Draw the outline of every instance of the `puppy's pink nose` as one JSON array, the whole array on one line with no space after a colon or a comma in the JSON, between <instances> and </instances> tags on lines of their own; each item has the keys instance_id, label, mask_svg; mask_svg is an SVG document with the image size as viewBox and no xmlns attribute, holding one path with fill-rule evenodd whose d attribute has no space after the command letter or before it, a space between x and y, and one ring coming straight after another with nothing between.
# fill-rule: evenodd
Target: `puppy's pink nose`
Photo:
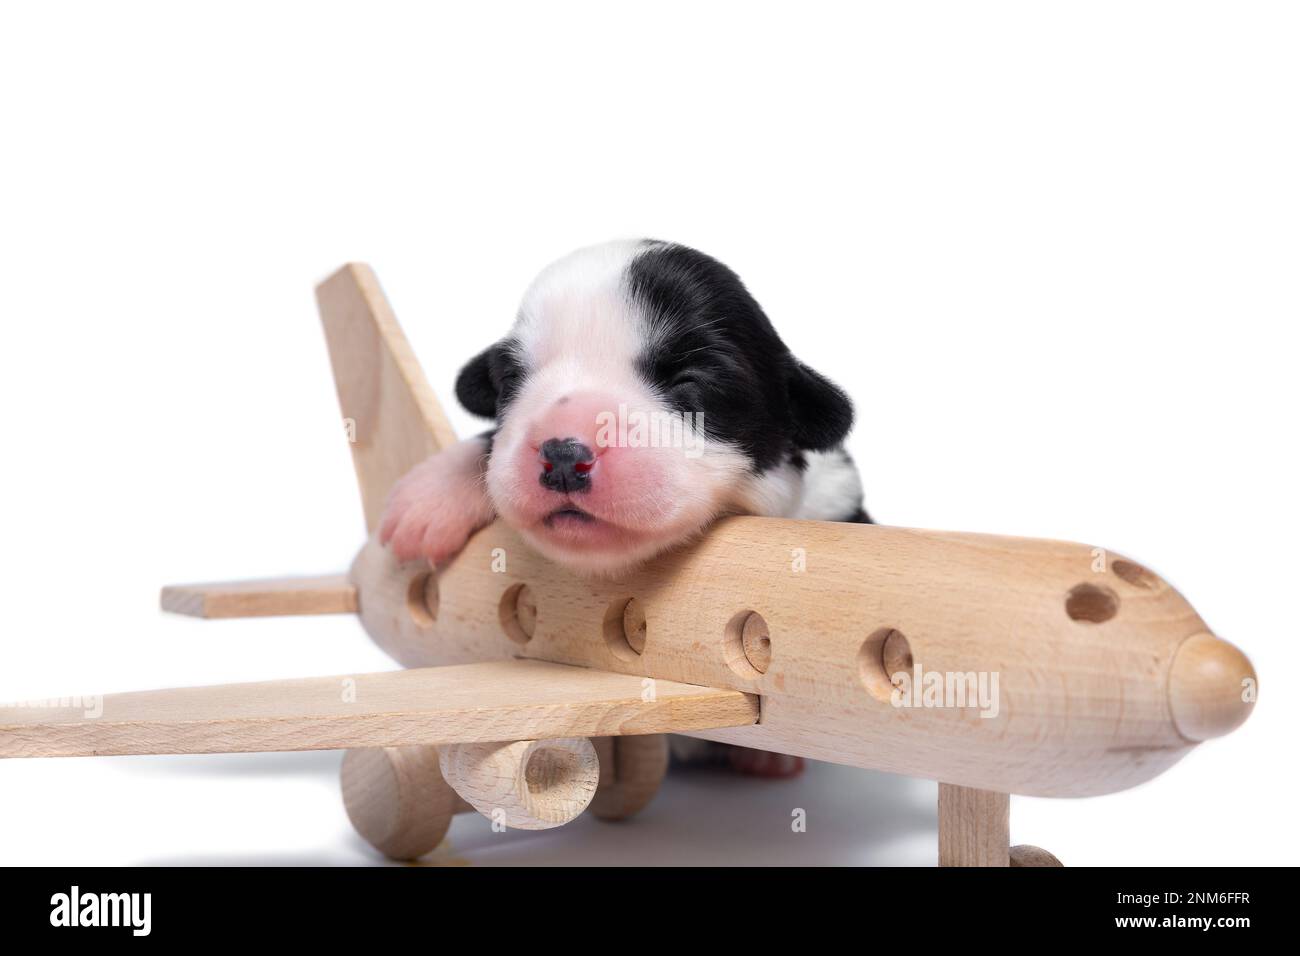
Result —
<instances>
[{"instance_id":1,"label":"puppy's pink nose","mask_svg":"<svg viewBox=\"0 0 1300 956\"><path fill-rule=\"evenodd\" d=\"M575 493L589 490L591 482L590 474L595 462L595 457L589 447L573 438L551 438L541 444L539 455L542 466L539 480L543 487L562 493Z\"/></svg>"}]
</instances>

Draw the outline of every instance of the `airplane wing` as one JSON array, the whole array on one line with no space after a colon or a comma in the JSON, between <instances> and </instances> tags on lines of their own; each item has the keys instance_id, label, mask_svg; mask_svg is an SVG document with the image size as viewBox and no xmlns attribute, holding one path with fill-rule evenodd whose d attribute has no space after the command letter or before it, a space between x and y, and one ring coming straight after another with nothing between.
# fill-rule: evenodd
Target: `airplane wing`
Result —
<instances>
[{"instance_id":1,"label":"airplane wing","mask_svg":"<svg viewBox=\"0 0 1300 956\"><path fill-rule=\"evenodd\" d=\"M523 659L365 674L139 692L0 707L0 757L22 757L286 751L506 741L682 732L756 724L759 714L758 697L746 693Z\"/></svg>"}]
</instances>

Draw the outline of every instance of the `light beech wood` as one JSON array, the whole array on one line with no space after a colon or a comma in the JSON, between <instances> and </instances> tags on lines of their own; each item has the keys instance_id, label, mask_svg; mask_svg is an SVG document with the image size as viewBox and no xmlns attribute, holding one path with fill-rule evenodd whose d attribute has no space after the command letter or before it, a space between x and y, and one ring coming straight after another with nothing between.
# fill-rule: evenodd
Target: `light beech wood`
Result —
<instances>
[{"instance_id":1,"label":"light beech wood","mask_svg":"<svg viewBox=\"0 0 1300 956\"><path fill-rule=\"evenodd\" d=\"M575 819L590 803L596 791L600 775L598 759L592 743L584 737L480 744L453 744L439 749L440 765L444 779L469 803L487 818L511 828L535 830L554 828Z\"/></svg>"},{"instance_id":2,"label":"light beech wood","mask_svg":"<svg viewBox=\"0 0 1300 956\"><path fill-rule=\"evenodd\" d=\"M378 851L395 860L413 860L433 850L444 838L454 815L464 803L442 777L437 748L420 746L354 749L345 753L340 772L343 798L347 814L357 832Z\"/></svg>"},{"instance_id":3,"label":"light beech wood","mask_svg":"<svg viewBox=\"0 0 1300 956\"><path fill-rule=\"evenodd\" d=\"M447 799L419 796L437 790L432 754L479 803L510 803L521 825L568 818L599 784L593 810L611 819L636 811L653 795L663 771L663 740L622 736L674 733L940 781L940 858L947 865L1050 865L1056 858L1034 847L1008 847L1008 793L1085 797L1129 788L1157 776L1203 740L1230 732L1251 714L1256 676L1246 655L1213 633L1180 594L1143 566L1087 545L996 536L734 516L717 522L702 538L620 579L579 577L540 558L499 521L481 530L444 568L400 564L372 538L359 552L346 580L319 587L272 582L176 587L163 592L165 608L191 614L307 613L356 606L368 635L410 672L120 695L104 699L102 717L71 710L0 709L0 756L237 751L361 747L344 765L345 799L362 835L393 856L415 855L446 827ZM455 437L369 267L353 263L323 282L316 290L343 414L356 433L352 451L368 528L374 532L392 482ZM934 697L922 674L938 674L942 688L989 691L988 701ZM562 748L539 762L528 791L529 756L545 746ZM555 804L537 804L536 793L554 789ZM918 683L914 701L904 700L910 678ZM351 702L339 692L351 680Z\"/></svg>"},{"instance_id":4,"label":"light beech wood","mask_svg":"<svg viewBox=\"0 0 1300 956\"><path fill-rule=\"evenodd\" d=\"M357 611L357 593L345 574L332 575L175 585L164 587L161 592L160 603L162 611L202 618L226 618L353 613Z\"/></svg>"},{"instance_id":5,"label":"light beech wood","mask_svg":"<svg viewBox=\"0 0 1300 956\"><path fill-rule=\"evenodd\" d=\"M317 286L316 297L327 341L343 418L350 426L352 456L362 497L367 529L373 532L378 526L387 495L394 482L415 465L456 441L455 434L423 373L371 268L363 263L347 264Z\"/></svg>"},{"instance_id":6,"label":"light beech wood","mask_svg":"<svg viewBox=\"0 0 1300 956\"><path fill-rule=\"evenodd\" d=\"M430 455L453 444L457 439L370 267L360 263L347 264L317 287L316 294L343 418L347 429L368 531L378 529L388 492L397 479ZM426 804L405 811L392 839L413 841L415 848L423 845L431 833L445 827L440 806ZM386 788L387 773L371 759L348 756L355 763L353 790L386 794L381 804L396 814L402 794ZM408 595L414 613L437 614L435 581L427 606L422 583ZM368 786L365 777L376 773L376 780ZM437 754L426 750L425 764Z\"/></svg>"},{"instance_id":7,"label":"light beech wood","mask_svg":"<svg viewBox=\"0 0 1300 956\"><path fill-rule=\"evenodd\" d=\"M358 555L349 574L360 595L361 622L376 643L407 667L519 656L759 694L763 719L755 725L694 732L706 739L934 779L979 789L1053 796L1085 796L1120 790L1151 779L1185 755L1198 740L1244 721L1253 704L1240 693L1240 682L1255 679L1248 660L1225 642L1183 642L1210 630L1181 595L1140 565L1086 545L983 535L738 516L718 521L700 541L657 559L621 580L581 578L540 558L500 522L483 529L439 574L401 565L373 540ZM892 678L920 668L950 682L984 679L993 707L948 698L938 706L897 706ZM509 606L527 588L529 631L514 628Z\"/></svg>"},{"instance_id":8,"label":"light beech wood","mask_svg":"<svg viewBox=\"0 0 1300 956\"><path fill-rule=\"evenodd\" d=\"M754 726L694 732L697 737L981 788L1046 796L1086 796L1121 790L1152 778L1186 754L1196 741L1176 724L1171 703L1189 697L1208 713L1207 698L1237 722L1250 712L1238 685L1255 674L1239 651L1215 658L1228 661L1222 680L1191 682L1173 660L1187 638L1208 629L1180 594L1149 572L1133 580L1097 567L1094 549L1081 544L834 523L737 516L719 521L704 538L620 580L581 578L538 557L500 522L483 529L426 587L437 592L437 619L417 618L407 606L410 583L429 569L404 567L373 540L361 551L350 572L361 597L361 621L374 640L407 667L522 656L653 678L744 691L762 696L764 717ZM902 666L938 674L945 681L983 678L993 706L984 708L950 698L938 706L893 706L889 669ZM521 645L502 626L498 604L516 585L527 585L536 611L532 636ZM631 653L606 639L610 619L617 622L631 597L645 621L643 652ZM748 610L760 614L769 638L760 673L736 645ZM807 570L797 571L791 556L803 554ZM507 556L504 573L493 556Z\"/></svg>"},{"instance_id":9,"label":"light beech wood","mask_svg":"<svg viewBox=\"0 0 1300 956\"><path fill-rule=\"evenodd\" d=\"M1174 722L1183 736L1192 741L1201 741L1227 734L1242 724L1248 716L1257 690L1254 672L1244 654L1234 646L1208 633L1199 633L1188 638L1177 650L1170 674L1170 704Z\"/></svg>"},{"instance_id":10,"label":"light beech wood","mask_svg":"<svg viewBox=\"0 0 1300 956\"><path fill-rule=\"evenodd\" d=\"M759 673L765 673L770 664L771 654L770 633L766 623L758 613L750 613L744 620L742 627L742 648L747 662Z\"/></svg>"},{"instance_id":11,"label":"light beech wood","mask_svg":"<svg viewBox=\"0 0 1300 956\"><path fill-rule=\"evenodd\" d=\"M939 865L947 867L1005 867L1010 865L1009 822L1010 799L1008 794L951 785L940 783L938 794L938 827Z\"/></svg>"},{"instance_id":12,"label":"light beech wood","mask_svg":"<svg viewBox=\"0 0 1300 956\"><path fill-rule=\"evenodd\" d=\"M592 738L600 764L600 779L598 788L590 806L593 815L607 821L623 820L635 814L645 807L657 793L669 766L669 744L665 735Z\"/></svg>"},{"instance_id":13,"label":"light beech wood","mask_svg":"<svg viewBox=\"0 0 1300 956\"><path fill-rule=\"evenodd\" d=\"M104 696L95 717L95 702L51 709L20 707L0 709L0 757L311 750L530 739L578 735L613 735L672 732L755 721L759 706L750 694L657 680L652 696L638 677L535 661L511 660L455 667L427 668L372 674L130 693Z\"/></svg>"}]
</instances>

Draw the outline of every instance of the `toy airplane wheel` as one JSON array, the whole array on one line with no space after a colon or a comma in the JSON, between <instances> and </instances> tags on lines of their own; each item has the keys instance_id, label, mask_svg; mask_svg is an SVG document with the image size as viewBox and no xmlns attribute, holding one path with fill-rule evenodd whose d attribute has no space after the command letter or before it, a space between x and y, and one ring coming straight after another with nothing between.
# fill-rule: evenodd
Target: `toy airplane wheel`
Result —
<instances>
[{"instance_id":1,"label":"toy airplane wheel","mask_svg":"<svg viewBox=\"0 0 1300 956\"><path fill-rule=\"evenodd\" d=\"M1063 863L1054 855L1048 851L1038 847L1026 844L1010 847L1009 860L1009 865L1014 868L1033 867L1062 867Z\"/></svg>"},{"instance_id":2,"label":"toy airplane wheel","mask_svg":"<svg viewBox=\"0 0 1300 956\"><path fill-rule=\"evenodd\" d=\"M652 800L661 785L669 764L669 747L665 735L596 738L594 742L600 761L600 783L589 809L598 818L609 821L624 820L639 812Z\"/></svg>"}]
</instances>

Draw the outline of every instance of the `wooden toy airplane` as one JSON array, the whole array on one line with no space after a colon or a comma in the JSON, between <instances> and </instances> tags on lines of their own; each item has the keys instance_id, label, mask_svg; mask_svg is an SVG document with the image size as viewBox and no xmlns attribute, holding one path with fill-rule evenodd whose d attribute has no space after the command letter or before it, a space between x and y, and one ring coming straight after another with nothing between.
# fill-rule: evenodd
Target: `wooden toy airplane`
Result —
<instances>
[{"instance_id":1,"label":"wooden toy airplane","mask_svg":"<svg viewBox=\"0 0 1300 956\"><path fill-rule=\"evenodd\" d=\"M512 827L545 828L568 822L588 807L601 818L628 817L652 798L667 767L666 732L939 780L939 863L946 865L1060 865L1046 850L1009 846L1009 793L1069 797L1112 793L1154 778L1201 742L1239 727L1252 710L1256 675L1242 651L1215 636L1178 592L1141 565L1076 543L741 516L722 520L700 541L619 580L585 580L538 557L500 522L481 530L445 568L399 564L373 537L388 489L407 469L456 439L370 269L350 264L317 287L318 299L371 537L346 576L168 587L161 592L164 610L208 618L356 612L369 636L407 670L363 675L107 695L97 718L75 710L0 709L0 756L19 757L346 749L341 779L346 808L359 833L390 858L415 859L440 843L454 813L473 808Z\"/></svg>"}]
</instances>

